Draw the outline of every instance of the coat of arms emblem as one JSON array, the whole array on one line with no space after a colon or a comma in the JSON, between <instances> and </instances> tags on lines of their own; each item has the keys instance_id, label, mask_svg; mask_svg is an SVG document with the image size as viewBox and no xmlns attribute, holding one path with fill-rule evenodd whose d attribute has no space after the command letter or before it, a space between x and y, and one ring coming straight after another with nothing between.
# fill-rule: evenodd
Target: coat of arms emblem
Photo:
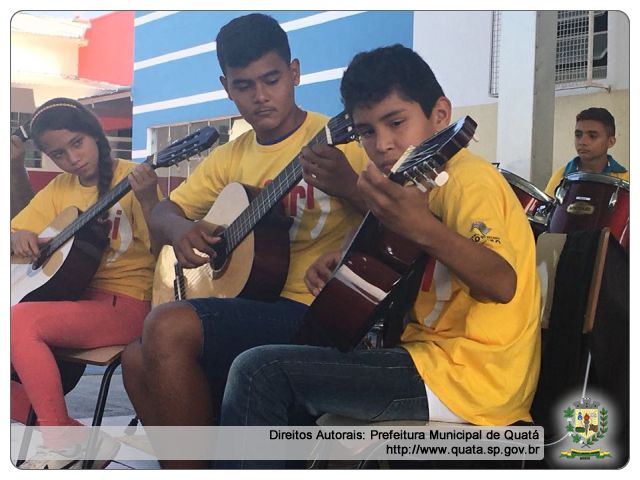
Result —
<instances>
[{"instance_id":1,"label":"coat of arms emblem","mask_svg":"<svg viewBox=\"0 0 640 480\"><path fill-rule=\"evenodd\" d=\"M561 452L561 456L569 458L580 457L595 457L600 458L610 456L610 452L591 448L595 443L604 438L608 430L608 411L603 407L600 408L600 403L588 397L584 397L563 411L563 415L567 422L566 429L574 443L578 443L581 448Z\"/></svg>"}]
</instances>

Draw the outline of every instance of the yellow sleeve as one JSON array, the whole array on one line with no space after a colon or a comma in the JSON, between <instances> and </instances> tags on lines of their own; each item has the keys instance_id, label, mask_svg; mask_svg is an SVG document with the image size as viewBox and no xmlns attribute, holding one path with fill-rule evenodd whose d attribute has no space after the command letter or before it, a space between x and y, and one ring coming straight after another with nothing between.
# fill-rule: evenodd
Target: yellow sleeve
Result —
<instances>
[{"instance_id":1,"label":"yellow sleeve","mask_svg":"<svg viewBox=\"0 0 640 480\"><path fill-rule=\"evenodd\" d=\"M558 186L562 180L565 167L562 167L554 172L549 181L545 189L545 193L551 197L555 197L555 191Z\"/></svg>"},{"instance_id":2,"label":"yellow sleeve","mask_svg":"<svg viewBox=\"0 0 640 480\"><path fill-rule=\"evenodd\" d=\"M192 220L199 220L206 215L222 190L228 183L228 173L227 162L231 158L230 149L223 146L212 151L191 174L188 178L169 194L169 199L180 207L188 218Z\"/></svg>"},{"instance_id":3,"label":"yellow sleeve","mask_svg":"<svg viewBox=\"0 0 640 480\"><path fill-rule=\"evenodd\" d=\"M47 227L60 212L60 209L56 206L57 202L62 196L62 192L58 187L58 182L54 179L34 196L27 206L14 217L11 221L11 233L20 230L28 230L39 234Z\"/></svg>"},{"instance_id":4,"label":"yellow sleeve","mask_svg":"<svg viewBox=\"0 0 640 480\"><path fill-rule=\"evenodd\" d=\"M477 169L466 171L459 169L456 175L451 175L449 179L450 185L444 185L447 190L443 202L444 208L443 223L463 237L471 239L496 252L503 258L515 269L516 265L516 253L510 240L511 226L507 224L505 214L508 210L507 200L504 189L498 184L499 177Z\"/></svg>"}]
</instances>

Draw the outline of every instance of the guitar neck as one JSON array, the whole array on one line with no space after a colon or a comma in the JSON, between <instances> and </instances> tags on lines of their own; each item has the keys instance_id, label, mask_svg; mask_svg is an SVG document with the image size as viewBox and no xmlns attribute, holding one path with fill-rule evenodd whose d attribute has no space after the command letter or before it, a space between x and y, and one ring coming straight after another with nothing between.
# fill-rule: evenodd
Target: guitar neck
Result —
<instances>
[{"instance_id":1,"label":"guitar neck","mask_svg":"<svg viewBox=\"0 0 640 480\"><path fill-rule=\"evenodd\" d=\"M50 256L90 222L113 206L116 202L132 189L127 176L89 208L79 216L42 249L35 265L41 265ZM174 165L212 146L219 137L217 130L210 126L206 126L187 136L174 142L159 152L148 157L146 161L153 169Z\"/></svg>"},{"instance_id":2,"label":"guitar neck","mask_svg":"<svg viewBox=\"0 0 640 480\"><path fill-rule=\"evenodd\" d=\"M230 254L245 237L254 229L256 225L301 179L303 174L299 153L266 187L262 188L250 204L223 233L225 254ZM328 129L323 129L306 145L310 146L324 144L333 144Z\"/></svg>"},{"instance_id":3,"label":"guitar neck","mask_svg":"<svg viewBox=\"0 0 640 480\"><path fill-rule=\"evenodd\" d=\"M116 186L80 215L61 232L46 246L41 255L42 258L45 258L62 246L80 230L97 217L110 208L121 198L128 193L131 189L128 178L124 177Z\"/></svg>"}]
</instances>

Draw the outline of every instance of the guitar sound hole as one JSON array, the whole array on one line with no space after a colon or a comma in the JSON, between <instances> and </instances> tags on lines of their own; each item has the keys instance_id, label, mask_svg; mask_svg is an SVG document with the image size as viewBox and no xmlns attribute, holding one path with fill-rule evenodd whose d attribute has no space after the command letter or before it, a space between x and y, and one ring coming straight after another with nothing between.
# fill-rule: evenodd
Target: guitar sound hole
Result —
<instances>
[{"instance_id":1,"label":"guitar sound hole","mask_svg":"<svg viewBox=\"0 0 640 480\"><path fill-rule=\"evenodd\" d=\"M222 275L228 263L229 257L225 255L218 253L215 259L213 259L210 263L212 269L215 277Z\"/></svg>"}]
</instances>

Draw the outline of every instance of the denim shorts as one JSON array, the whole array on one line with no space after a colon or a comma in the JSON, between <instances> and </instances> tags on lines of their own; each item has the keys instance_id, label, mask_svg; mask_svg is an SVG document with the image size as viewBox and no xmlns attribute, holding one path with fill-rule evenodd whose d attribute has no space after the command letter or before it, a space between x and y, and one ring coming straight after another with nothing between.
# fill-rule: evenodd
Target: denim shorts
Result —
<instances>
[{"instance_id":1,"label":"denim shorts","mask_svg":"<svg viewBox=\"0 0 640 480\"><path fill-rule=\"evenodd\" d=\"M212 388L224 388L229 369L234 359L241 353L256 346L275 344L288 344L296 333L308 307L304 304L284 298L271 303L240 298L216 298L212 297L187 300L197 312L202 324L203 344L200 360Z\"/></svg>"}]
</instances>

